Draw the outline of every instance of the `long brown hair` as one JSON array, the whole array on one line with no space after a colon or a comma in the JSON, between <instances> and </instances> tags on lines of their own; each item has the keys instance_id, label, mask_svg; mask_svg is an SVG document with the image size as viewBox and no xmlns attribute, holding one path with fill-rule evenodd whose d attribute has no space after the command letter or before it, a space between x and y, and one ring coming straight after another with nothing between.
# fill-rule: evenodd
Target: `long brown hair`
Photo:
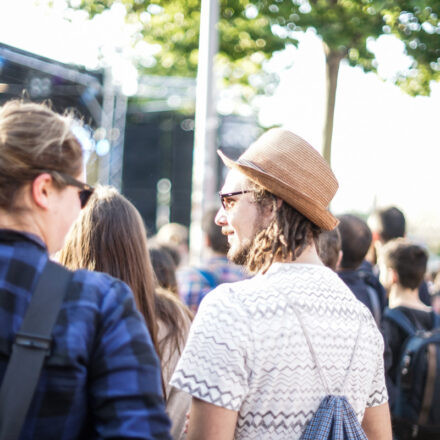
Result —
<instances>
[{"instance_id":1,"label":"long brown hair","mask_svg":"<svg viewBox=\"0 0 440 440\"><path fill-rule=\"evenodd\" d=\"M283 201L279 207L279 199L274 195L256 184L252 184L255 202L262 210L270 204L275 214L273 219L267 227L258 233L254 240L246 261L247 270L251 273L260 272L265 273L274 261L294 261L299 257L306 247L314 242L316 245L321 229L290 205Z\"/></svg>"},{"instance_id":2,"label":"long brown hair","mask_svg":"<svg viewBox=\"0 0 440 440\"><path fill-rule=\"evenodd\" d=\"M182 305L180 299L171 291L158 287L156 290L155 305L157 318L167 326L167 332L163 339L159 340L159 346L162 356L162 365L165 369L171 361L174 353L178 353L179 358L186 341L186 337L189 330L190 324L194 316L190 309ZM169 350L165 349L170 346Z\"/></svg>"},{"instance_id":3,"label":"long brown hair","mask_svg":"<svg viewBox=\"0 0 440 440\"><path fill-rule=\"evenodd\" d=\"M160 358L160 353L157 335L158 331L155 310L155 279L147 247L147 234L141 216L135 207L113 187L98 186L84 209L66 237L65 244L58 256L60 263L71 269L83 268L107 273L127 283L133 292L137 307L144 317L157 353Z\"/></svg>"}]
</instances>

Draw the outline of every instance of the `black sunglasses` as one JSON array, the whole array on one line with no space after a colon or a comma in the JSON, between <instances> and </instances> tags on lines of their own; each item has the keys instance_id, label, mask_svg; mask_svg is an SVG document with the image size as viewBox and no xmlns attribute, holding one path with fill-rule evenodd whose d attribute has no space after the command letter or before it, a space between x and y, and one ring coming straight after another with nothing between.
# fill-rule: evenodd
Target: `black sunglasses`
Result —
<instances>
[{"instance_id":1,"label":"black sunglasses","mask_svg":"<svg viewBox=\"0 0 440 440\"><path fill-rule=\"evenodd\" d=\"M93 187L72 177L69 175L63 173L57 172L61 177L67 185L74 186L81 189L79 192L79 197L82 210L86 206L90 198L94 191Z\"/></svg>"},{"instance_id":2,"label":"black sunglasses","mask_svg":"<svg viewBox=\"0 0 440 440\"><path fill-rule=\"evenodd\" d=\"M228 208L228 205L226 201L225 201L227 198L243 194L253 192L249 190L243 190L245 191L240 191L228 193L223 193L219 192L219 194L220 200L222 205L225 210Z\"/></svg>"},{"instance_id":3,"label":"black sunglasses","mask_svg":"<svg viewBox=\"0 0 440 440\"><path fill-rule=\"evenodd\" d=\"M91 186L86 183L79 181L71 176L67 174L58 171L50 170L41 170L40 173L57 174L67 185L76 187L80 189L79 194L80 204L82 209L86 206L89 200L95 189Z\"/></svg>"}]
</instances>

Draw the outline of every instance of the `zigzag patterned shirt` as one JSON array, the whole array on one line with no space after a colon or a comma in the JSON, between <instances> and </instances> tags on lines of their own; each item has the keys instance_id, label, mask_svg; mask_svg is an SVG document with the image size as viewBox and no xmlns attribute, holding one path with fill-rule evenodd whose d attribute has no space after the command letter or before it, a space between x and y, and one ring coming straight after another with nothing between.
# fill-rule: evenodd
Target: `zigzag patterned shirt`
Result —
<instances>
[{"instance_id":1,"label":"zigzag patterned shirt","mask_svg":"<svg viewBox=\"0 0 440 440\"><path fill-rule=\"evenodd\" d=\"M299 439L307 423L312 417L326 393L295 312L300 315L332 394L345 394L361 423L366 408L387 402L383 362L383 339L369 310L359 301L334 272L323 266L294 263L274 263L266 274L232 284L223 284L206 296L202 303L191 329L188 341L170 384L204 401L239 412L235 439ZM356 350L353 349L359 332L359 337Z\"/></svg>"}]
</instances>

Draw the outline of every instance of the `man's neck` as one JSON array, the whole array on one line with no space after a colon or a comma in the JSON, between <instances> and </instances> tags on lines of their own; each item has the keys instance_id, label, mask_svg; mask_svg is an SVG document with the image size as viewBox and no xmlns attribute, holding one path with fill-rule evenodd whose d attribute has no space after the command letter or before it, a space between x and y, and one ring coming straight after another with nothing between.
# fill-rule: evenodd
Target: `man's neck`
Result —
<instances>
[{"instance_id":1,"label":"man's neck","mask_svg":"<svg viewBox=\"0 0 440 440\"><path fill-rule=\"evenodd\" d=\"M393 308L401 306L423 310L429 310L431 309L421 302L418 295L418 289L414 289L406 288L396 283L392 285L389 295L389 307Z\"/></svg>"},{"instance_id":2,"label":"man's neck","mask_svg":"<svg viewBox=\"0 0 440 440\"><path fill-rule=\"evenodd\" d=\"M307 246L303 251L293 262L294 263L305 264L311 264L318 265L322 266L323 264L319 257L314 243L311 243L313 244ZM277 260L280 262L284 262L289 263L293 261L291 260Z\"/></svg>"}]
</instances>

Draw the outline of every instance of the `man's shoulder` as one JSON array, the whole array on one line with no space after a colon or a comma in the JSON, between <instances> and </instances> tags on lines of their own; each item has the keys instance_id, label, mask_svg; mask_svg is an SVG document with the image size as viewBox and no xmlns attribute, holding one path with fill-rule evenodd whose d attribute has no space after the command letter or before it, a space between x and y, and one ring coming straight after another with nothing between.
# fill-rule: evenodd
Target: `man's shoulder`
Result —
<instances>
[{"instance_id":1,"label":"man's shoulder","mask_svg":"<svg viewBox=\"0 0 440 440\"><path fill-rule=\"evenodd\" d=\"M223 283L214 288L211 292L202 299L198 313L203 313L203 310L210 309L214 310L218 313L245 313L247 300L246 300L250 295L254 295L256 293L254 288L255 284L254 279L252 278L229 283Z\"/></svg>"}]
</instances>

